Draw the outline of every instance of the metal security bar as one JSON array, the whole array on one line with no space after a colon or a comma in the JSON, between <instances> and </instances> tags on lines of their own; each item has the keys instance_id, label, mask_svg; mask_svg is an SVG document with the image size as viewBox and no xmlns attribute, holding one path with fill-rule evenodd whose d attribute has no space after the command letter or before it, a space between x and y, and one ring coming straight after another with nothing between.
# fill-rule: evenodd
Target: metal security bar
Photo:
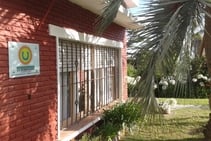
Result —
<instances>
[{"instance_id":1,"label":"metal security bar","mask_svg":"<svg viewBox=\"0 0 211 141\"><path fill-rule=\"evenodd\" d=\"M61 129L64 129L79 121L83 118L87 116L113 101L119 97L118 94L118 73L118 49L106 47L90 45L78 42L74 42L67 40L59 40L59 52L60 82L61 86L60 90L61 98L60 104L61 118Z\"/></svg>"}]
</instances>

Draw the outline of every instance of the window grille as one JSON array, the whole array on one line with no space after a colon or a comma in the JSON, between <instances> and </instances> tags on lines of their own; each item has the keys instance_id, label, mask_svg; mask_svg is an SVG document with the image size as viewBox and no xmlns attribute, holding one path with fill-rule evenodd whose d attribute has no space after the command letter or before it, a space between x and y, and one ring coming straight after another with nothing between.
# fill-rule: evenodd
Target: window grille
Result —
<instances>
[{"instance_id":1,"label":"window grille","mask_svg":"<svg viewBox=\"0 0 211 141\"><path fill-rule=\"evenodd\" d=\"M67 40L59 40L59 56L60 84L61 88L60 89L61 99L60 103L61 111L61 129L67 128L78 121L110 103L116 99L119 98L118 93L118 80L119 76L118 67L118 49L107 47L90 45L78 42L74 42Z\"/></svg>"}]
</instances>

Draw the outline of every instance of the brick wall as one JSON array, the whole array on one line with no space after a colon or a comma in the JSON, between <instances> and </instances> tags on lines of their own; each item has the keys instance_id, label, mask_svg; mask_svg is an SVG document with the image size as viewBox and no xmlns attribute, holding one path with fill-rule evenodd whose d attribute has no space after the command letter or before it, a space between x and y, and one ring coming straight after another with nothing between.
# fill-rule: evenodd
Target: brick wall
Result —
<instances>
[{"instance_id":1,"label":"brick wall","mask_svg":"<svg viewBox=\"0 0 211 141\"><path fill-rule=\"evenodd\" d=\"M125 101L127 100L128 96L127 77L127 51L126 38L126 34L124 40L123 38L124 47L121 51L122 61L122 82L123 80L122 87L123 85L122 94L122 100Z\"/></svg>"},{"instance_id":2,"label":"brick wall","mask_svg":"<svg viewBox=\"0 0 211 141\"><path fill-rule=\"evenodd\" d=\"M0 140L5 141L32 141L36 140L45 141L54 141L57 137L57 91L56 68L56 41L54 37L49 36L48 29L48 24L54 24L63 27L72 28L80 32L85 32L89 34L94 34L94 28L93 24L95 20L95 15L73 4L66 0L47 0L43 1L31 0L0 0ZM41 74L37 76L24 77L12 79L9 79L8 56L8 50L7 45L8 41L14 41L34 43L38 43L40 48L40 60ZM124 28L114 24L103 34L103 37L123 42L125 34ZM122 52L124 53L123 67L126 69L125 52L125 47ZM126 88L125 91L123 90L126 95Z\"/></svg>"}]
</instances>

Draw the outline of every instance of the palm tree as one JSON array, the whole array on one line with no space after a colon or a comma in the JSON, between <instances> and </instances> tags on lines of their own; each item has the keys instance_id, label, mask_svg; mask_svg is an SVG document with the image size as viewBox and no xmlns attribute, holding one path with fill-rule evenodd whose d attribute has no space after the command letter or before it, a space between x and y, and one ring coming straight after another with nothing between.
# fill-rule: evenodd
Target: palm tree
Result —
<instances>
[{"instance_id":1,"label":"palm tree","mask_svg":"<svg viewBox=\"0 0 211 141\"><path fill-rule=\"evenodd\" d=\"M207 62L209 74L211 74L211 55L208 54L211 54L211 47L209 46L211 43L211 39L210 41L211 35L211 14L210 16L211 10L211 5L210 3L207 7L205 13L206 11L205 22L205 31L204 35L202 48L204 48L206 53Z\"/></svg>"},{"instance_id":2,"label":"palm tree","mask_svg":"<svg viewBox=\"0 0 211 141\"><path fill-rule=\"evenodd\" d=\"M209 71L211 75L211 71L211 50L211 46L209 46L211 43L211 0L147 0L138 8L134 14L138 20L137 22L144 25L144 29L140 29L136 30L130 32L130 42L133 42L130 46L137 50L138 55L143 49L148 50L152 52L146 70L144 74L142 74L142 78L137 85L136 96L142 98L135 98L135 101L139 102L142 107L142 115L144 115L158 112L159 110L157 102L155 96L153 87L155 82L154 77L157 71L161 71L163 75L168 74L169 71L175 70L175 74L179 85L182 89L186 90L188 88L183 83L188 81L188 76L190 69L191 56L194 56L192 48L193 35L197 28L201 28L204 29L203 48L205 48ZM106 6L102 15L98 20L97 25L98 31L102 32L114 19L118 11L119 6L125 2L122 0L108 0Z\"/></svg>"},{"instance_id":3,"label":"palm tree","mask_svg":"<svg viewBox=\"0 0 211 141\"><path fill-rule=\"evenodd\" d=\"M193 55L192 46L193 36L192 36L197 28L204 28L204 24L205 26L205 32L203 40L203 45L205 49L209 69L211 72L211 58L210 54L211 48L207 45L211 42L210 38L211 28L210 23L211 25L211 1L209 0L145 0L144 4L134 13L140 24L144 25L145 28L143 29L131 31L131 37L130 42L132 42L131 46L135 49L138 55L143 49L152 52L147 66L146 71L142 76L141 82L137 84L138 91L136 91L136 95L143 98L141 99L135 98L144 106L143 115L153 112L151 113L157 112L158 108L154 93L153 87L154 83L154 76L157 71L161 71L165 75L174 68L176 70L176 74L178 82L187 82L188 77L187 77L190 70L190 56L195 56ZM125 4L123 0L109 0L107 4L108 4L100 18L98 20L97 25L98 29L103 29L98 31L102 32L112 22L115 17L119 7L121 4ZM179 83L177 84L181 85L184 83ZM205 24L203 22L205 18Z\"/></svg>"},{"instance_id":4,"label":"palm tree","mask_svg":"<svg viewBox=\"0 0 211 141\"><path fill-rule=\"evenodd\" d=\"M144 25L144 29L138 29L130 32L131 37L130 40L130 46L137 50L137 54L140 54L142 50L148 50L152 52L147 66L144 74L142 74L142 78L137 84L135 93L137 97L134 100L140 103L142 110L142 115L148 115L159 111L158 104L156 100L153 87L155 82L154 77L157 71L161 71L165 75L174 68L179 88L183 90L187 90L187 85L183 84L188 81L188 75L190 71L190 67L191 57L194 56L192 48L193 35L198 27L204 30L203 44L202 46L205 50L207 61L209 73L211 76L211 5L211 0L143 0L144 2L136 11L134 14L138 20L137 22ZM107 4L102 15L97 21L97 28L99 32L102 32L114 19L117 13L118 9L121 4L125 4L123 0L108 0Z\"/></svg>"}]
</instances>

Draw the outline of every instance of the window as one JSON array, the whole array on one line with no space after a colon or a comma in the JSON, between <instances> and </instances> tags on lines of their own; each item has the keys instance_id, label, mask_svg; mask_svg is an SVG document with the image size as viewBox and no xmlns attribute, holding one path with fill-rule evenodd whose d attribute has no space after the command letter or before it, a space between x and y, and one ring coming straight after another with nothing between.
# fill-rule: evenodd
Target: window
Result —
<instances>
[{"instance_id":1,"label":"window","mask_svg":"<svg viewBox=\"0 0 211 141\"><path fill-rule=\"evenodd\" d=\"M67 128L71 125L94 112L110 103L115 100L119 98L118 93L118 81L119 76L118 67L118 49L113 48L109 47L97 46L91 45L78 42L74 42L67 40L59 40L59 48L60 86L61 102L60 100L61 114L61 129Z\"/></svg>"}]
</instances>

